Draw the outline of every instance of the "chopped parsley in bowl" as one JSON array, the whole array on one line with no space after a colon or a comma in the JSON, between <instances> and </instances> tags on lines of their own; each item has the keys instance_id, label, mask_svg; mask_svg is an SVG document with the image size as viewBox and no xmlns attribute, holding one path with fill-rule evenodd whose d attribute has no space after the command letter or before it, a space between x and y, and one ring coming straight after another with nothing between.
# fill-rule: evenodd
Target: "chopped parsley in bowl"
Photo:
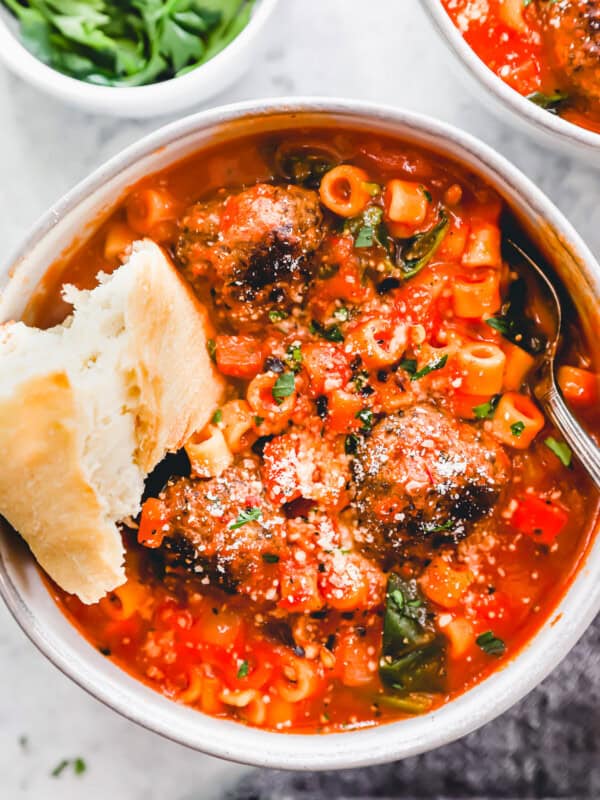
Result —
<instances>
[{"instance_id":1,"label":"chopped parsley in bowl","mask_svg":"<svg viewBox=\"0 0 600 800\"><path fill-rule=\"evenodd\" d=\"M248 24L255 0L101 0L1 0L17 19L22 43L37 58L54 69L74 78L103 86L136 87L181 76L207 62L231 43Z\"/></svg>"}]
</instances>

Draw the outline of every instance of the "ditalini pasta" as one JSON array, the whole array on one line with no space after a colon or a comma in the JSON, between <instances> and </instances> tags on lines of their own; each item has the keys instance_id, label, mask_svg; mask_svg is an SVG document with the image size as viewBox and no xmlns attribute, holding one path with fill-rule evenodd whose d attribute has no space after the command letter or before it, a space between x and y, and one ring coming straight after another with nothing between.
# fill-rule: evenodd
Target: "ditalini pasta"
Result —
<instances>
[{"instance_id":1,"label":"ditalini pasta","mask_svg":"<svg viewBox=\"0 0 600 800\"><path fill-rule=\"evenodd\" d=\"M207 425L188 438L182 450L166 459L149 481L141 516L123 527L128 583L90 607L51 586L57 601L82 632L107 658L170 698L205 713L276 731L337 732L427 712L464 692L510 659L550 616L585 551L597 517L598 495L534 400L532 386L545 346L543 304L503 257L503 234L520 235L506 205L486 184L459 166L397 140L338 129L280 133L218 145L136 185L87 243L45 277L46 292L28 312L40 325L61 314L60 287L66 282L90 284L97 273L117 268L132 237L142 234L158 239L211 315L215 331L206 348L226 388ZM598 377L589 349L577 334L563 344L558 378L563 393L587 427L598 432ZM518 4L505 12L527 19Z\"/></svg>"}]
</instances>

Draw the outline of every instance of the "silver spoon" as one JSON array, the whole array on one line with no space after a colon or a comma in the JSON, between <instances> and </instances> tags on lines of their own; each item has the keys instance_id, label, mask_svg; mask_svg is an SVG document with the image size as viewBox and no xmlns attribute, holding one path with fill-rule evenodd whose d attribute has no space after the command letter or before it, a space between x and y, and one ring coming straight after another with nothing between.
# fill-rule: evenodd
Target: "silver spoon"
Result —
<instances>
[{"instance_id":1,"label":"silver spoon","mask_svg":"<svg viewBox=\"0 0 600 800\"><path fill-rule=\"evenodd\" d=\"M534 393L550 420L561 433L567 443L598 489L600 489L600 449L575 418L565 402L556 380L555 359L562 332L562 310L559 297L554 286L542 269L522 248L509 238L508 243L527 263L534 271L543 284L553 304L553 318L555 322L554 334L549 340L545 350L538 380L534 387Z\"/></svg>"}]
</instances>

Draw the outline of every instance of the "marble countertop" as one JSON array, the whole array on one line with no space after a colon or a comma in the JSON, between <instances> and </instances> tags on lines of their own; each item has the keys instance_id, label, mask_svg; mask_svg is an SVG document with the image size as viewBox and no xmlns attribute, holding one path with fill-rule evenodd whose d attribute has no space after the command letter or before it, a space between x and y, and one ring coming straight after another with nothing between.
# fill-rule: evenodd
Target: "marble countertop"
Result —
<instances>
[{"instance_id":1,"label":"marble countertop","mask_svg":"<svg viewBox=\"0 0 600 800\"><path fill-rule=\"evenodd\" d=\"M264 96L299 95L336 95L385 102L432 114L467 129L507 156L547 192L585 238L596 255L600 255L600 226L598 222L598 175L581 163L542 150L527 138L493 118L456 84L446 53L433 35L417 0L282 0L267 33L265 47L242 80L210 103L215 104ZM88 800L208 800L224 796L227 787L252 778L243 769L191 752L137 727L102 706L60 674L32 646L2 606L0 616L0 796L5 800L71 800L84 797ZM87 115L63 106L0 69L0 238L4 253L14 247L31 223L59 196L108 157L167 120L125 121ZM56 779L50 773L63 758L84 757L88 770L79 777L67 769ZM501 719L494 727L499 737L503 732ZM577 670L577 659L572 657L572 669Z\"/></svg>"}]
</instances>

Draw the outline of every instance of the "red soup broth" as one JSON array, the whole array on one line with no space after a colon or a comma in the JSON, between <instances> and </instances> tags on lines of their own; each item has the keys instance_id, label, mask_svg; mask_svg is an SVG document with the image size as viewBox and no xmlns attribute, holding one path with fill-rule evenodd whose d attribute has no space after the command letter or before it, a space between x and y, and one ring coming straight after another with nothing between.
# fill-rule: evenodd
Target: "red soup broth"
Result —
<instances>
[{"instance_id":1,"label":"red soup broth","mask_svg":"<svg viewBox=\"0 0 600 800\"><path fill-rule=\"evenodd\" d=\"M544 0L533 0L529 3L522 3L518 0L441 0L444 7L465 40L486 65L506 83L518 92L576 125L600 133L600 87L592 83L598 78L588 74L594 70L592 55L596 33L586 29L586 21L577 22L583 0L568 0L566 18L546 20L540 10L540 4L546 2L546 11L550 4ZM562 64L563 53L576 52L581 62L571 75L572 57L570 66ZM561 25L561 39L556 32L557 24ZM574 17L574 26L568 25Z\"/></svg>"},{"instance_id":2,"label":"red soup broth","mask_svg":"<svg viewBox=\"0 0 600 800\"><path fill-rule=\"evenodd\" d=\"M599 495L532 398L531 380L544 345L547 311L542 300L503 259L501 243L516 228L500 197L481 180L454 163L399 141L350 131L302 130L250 137L209 149L134 185L89 240L48 271L25 316L42 327L57 323L69 312L59 293L64 282L92 288L98 273L117 269L131 240L144 235L157 239L187 276L212 315L216 333L211 345L216 365L228 382L227 396L206 429L153 484L138 520L123 528L127 582L98 603L89 606L51 585L55 601L93 646L120 667L162 694L209 714L276 731L331 732L370 726L425 712L448 702L505 665L552 615L584 558L596 520ZM578 320L571 314L559 375L566 397L591 432L598 432L597 379L588 347L574 331ZM195 446L217 441L228 449L228 467L198 474ZM272 270L272 260L284 253L301 271ZM246 271L248 263L261 265L260 281Z\"/></svg>"}]
</instances>

